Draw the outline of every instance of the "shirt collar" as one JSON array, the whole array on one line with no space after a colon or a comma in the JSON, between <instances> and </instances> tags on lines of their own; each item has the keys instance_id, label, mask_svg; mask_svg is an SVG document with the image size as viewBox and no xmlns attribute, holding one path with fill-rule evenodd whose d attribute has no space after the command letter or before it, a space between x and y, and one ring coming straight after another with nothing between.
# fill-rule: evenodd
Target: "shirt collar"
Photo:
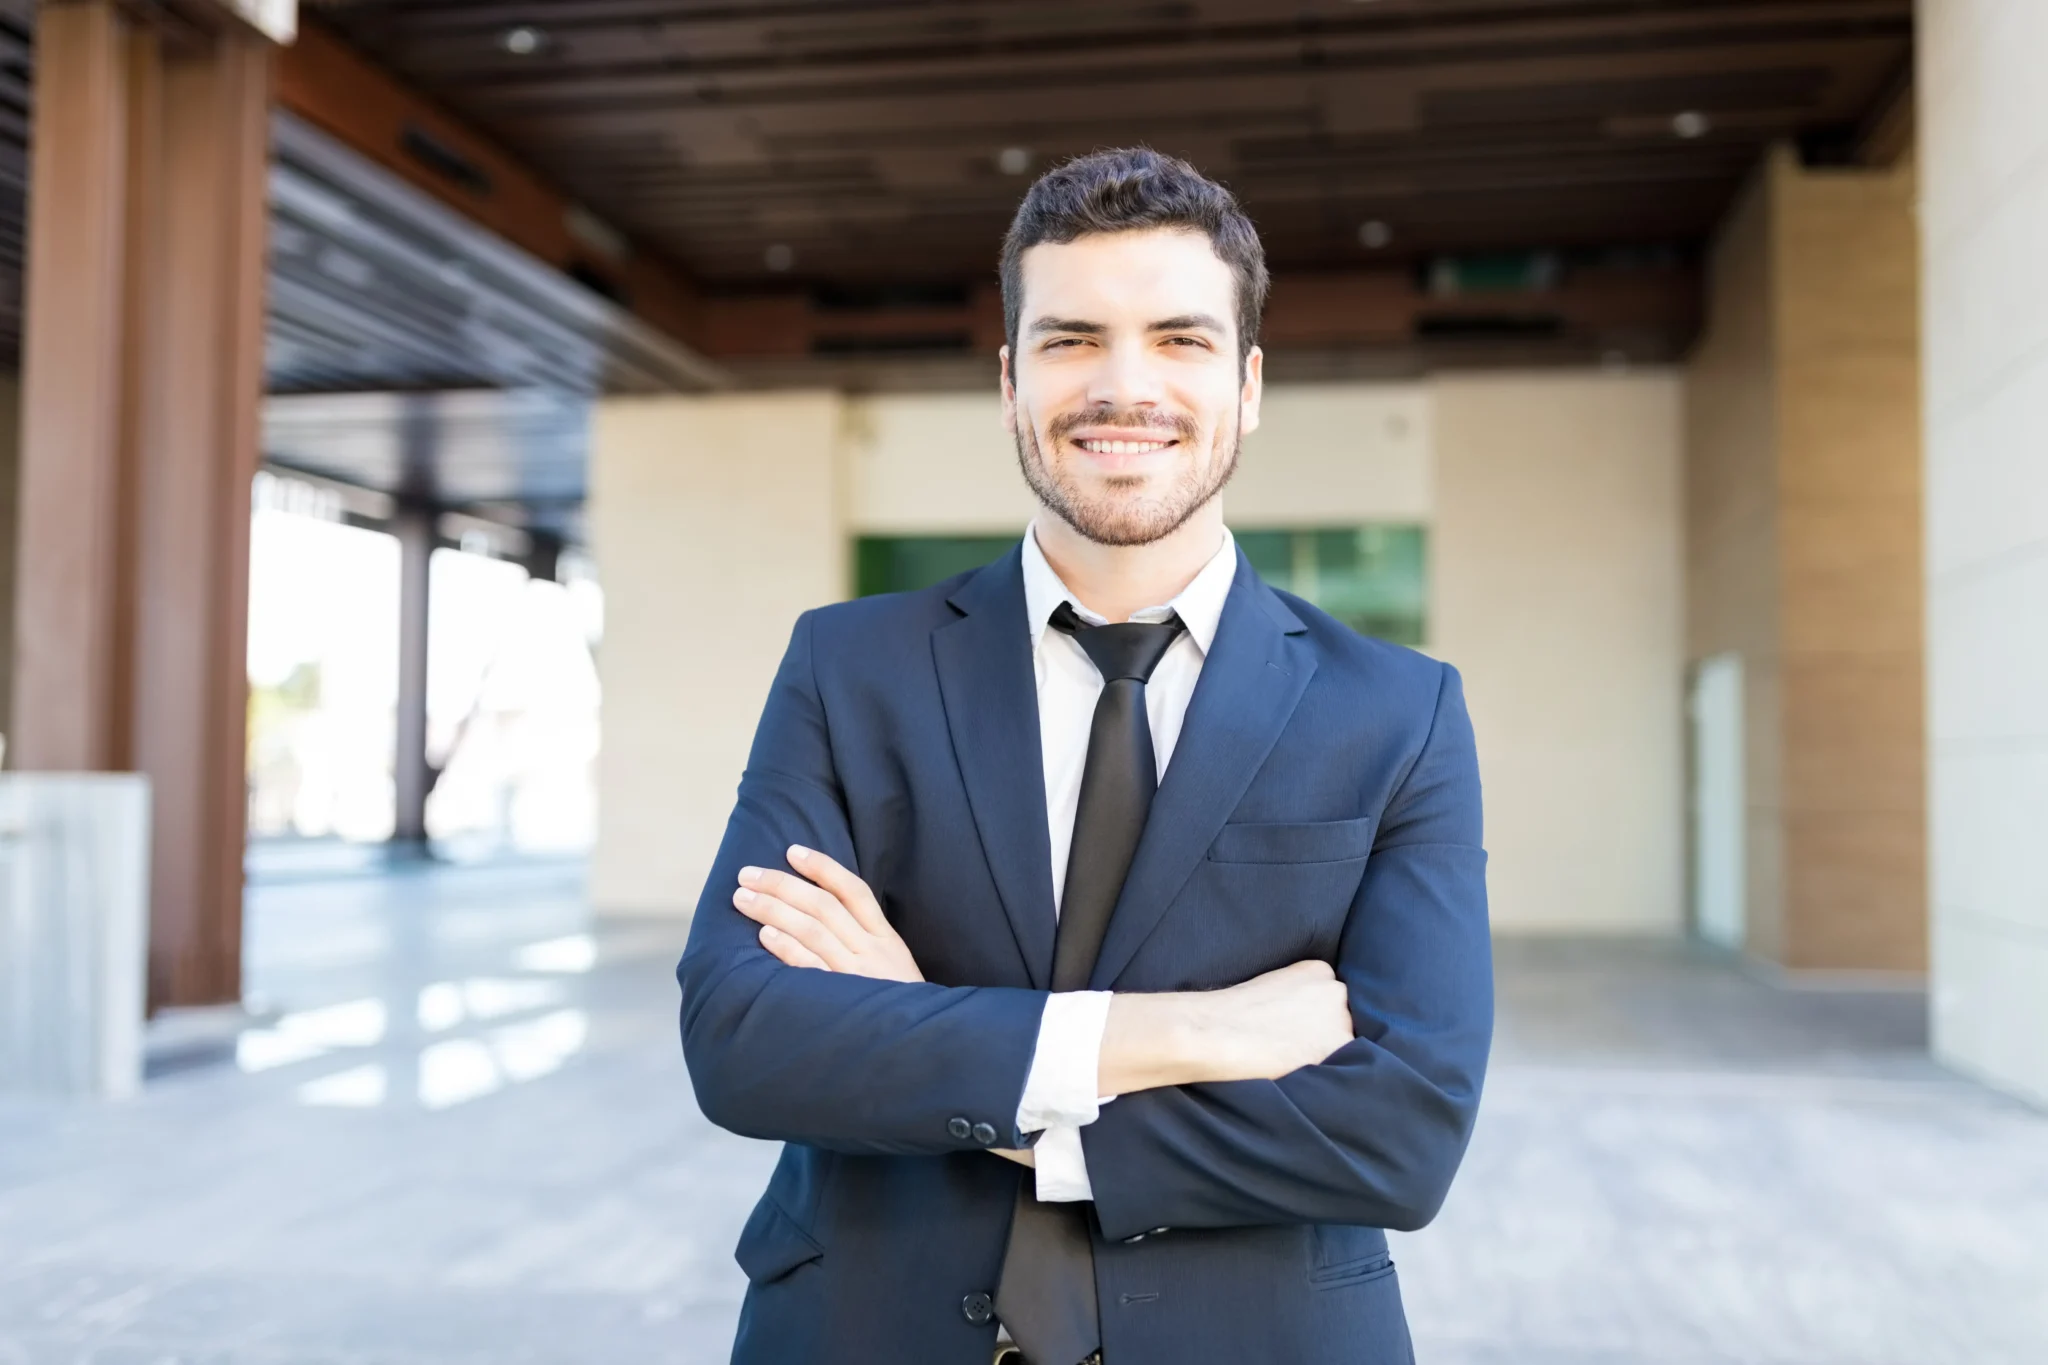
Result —
<instances>
[{"instance_id":1,"label":"shirt collar","mask_svg":"<svg viewBox=\"0 0 2048 1365\"><path fill-rule=\"evenodd\" d=\"M1180 594L1162 606L1146 608L1134 615L1137 620L1163 620L1168 614L1177 614L1204 657L1210 651L1236 570L1236 552L1233 534L1225 527L1218 550ZM1051 616L1062 602L1071 602L1079 616L1094 624L1105 624L1103 617L1083 606L1050 565L1037 542L1035 523L1025 530L1022 545L1022 566L1027 612L1033 648L1037 648Z\"/></svg>"}]
</instances>

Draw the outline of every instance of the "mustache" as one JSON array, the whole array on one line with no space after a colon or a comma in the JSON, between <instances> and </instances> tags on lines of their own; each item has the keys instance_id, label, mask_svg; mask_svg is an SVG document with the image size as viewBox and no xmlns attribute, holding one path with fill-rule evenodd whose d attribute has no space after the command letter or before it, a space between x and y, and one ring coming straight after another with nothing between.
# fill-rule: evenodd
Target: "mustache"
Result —
<instances>
[{"instance_id":1,"label":"mustache","mask_svg":"<svg viewBox=\"0 0 2048 1365\"><path fill-rule=\"evenodd\" d=\"M1085 427L1108 427L1136 431L1169 433L1178 440L1191 442L1200 435L1199 425L1193 418L1177 413L1158 413L1137 409L1103 406L1080 411L1060 414L1047 424L1047 437L1056 442Z\"/></svg>"}]
</instances>

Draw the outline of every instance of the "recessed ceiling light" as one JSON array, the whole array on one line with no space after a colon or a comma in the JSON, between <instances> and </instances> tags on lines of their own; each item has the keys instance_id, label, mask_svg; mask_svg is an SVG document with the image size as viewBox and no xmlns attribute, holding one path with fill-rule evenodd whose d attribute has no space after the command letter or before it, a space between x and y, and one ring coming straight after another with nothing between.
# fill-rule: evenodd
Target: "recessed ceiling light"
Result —
<instances>
[{"instance_id":1,"label":"recessed ceiling light","mask_svg":"<svg viewBox=\"0 0 2048 1365\"><path fill-rule=\"evenodd\" d=\"M764 258L767 268L771 271L779 273L788 271L794 265L794 251L788 244L776 243L767 247Z\"/></svg>"},{"instance_id":2,"label":"recessed ceiling light","mask_svg":"<svg viewBox=\"0 0 2048 1365\"><path fill-rule=\"evenodd\" d=\"M530 56L542 51L548 44L548 37L544 31L536 27L521 25L507 30L500 38L501 46L509 53L519 56Z\"/></svg>"},{"instance_id":3,"label":"recessed ceiling light","mask_svg":"<svg viewBox=\"0 0 2048 1365\"><path fill-rule=\"evenodd\" d=\"M1387 246L1392 240L1392 229L1385 221L1374 219L1362 223L1358 230L1358 238L1361 245L1370 250L1378 250Z\"/></svg>"},{"instance_id":4,"label":"recessed ceiling light","mask_svg":"<svg viewBox=\"0 0 2048 1365\"><path fill-rule=\"evenodd\" d=\"M1711 130L1711 121L1705 113L1695 110L1687 110L1674 115L1671 122L1672 132L1682 139L1697 139Z\"/></svg>"},{"instance_id":5,"label":"recessed ceiling light","mask_svg":"<svg viewBox=\"0 0 2048 1365\"><path fill-rule=\"evenodd\" d=\"M1009 175L1021 175L1028 171L1032 163L1032 156L1029 149L1019 146L1011 146L1001 150L996 158L998 169L1003 173Z\"/></svg>"}]
</instances>

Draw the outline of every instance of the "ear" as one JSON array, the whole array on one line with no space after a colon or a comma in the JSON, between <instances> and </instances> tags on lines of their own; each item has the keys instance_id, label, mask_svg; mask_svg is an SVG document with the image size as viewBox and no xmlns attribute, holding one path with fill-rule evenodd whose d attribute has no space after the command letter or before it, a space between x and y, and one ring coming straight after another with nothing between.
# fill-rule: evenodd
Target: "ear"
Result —
<instances>
[{"instance_id":1,"label":"ear","mask_svg":"<svg viewBox=\"0 0 2048 1365\"><path fill-rule=\"evenodd\" d=\"M1263 392L1263 350L1255 345L1246 356L1240 399L1240 436L1250 433L1258 428Z\"/></svg>"},{"instance_id":2,"label":"ear","mask_svg":"<svg viewBox=\"0 0 2048 1365\"><path fill-rule=\"evenodd\" d=\"M1011 355L1009 347L1005 345L999 349L1000 387L1002 402L1003 422L1006 430L1014 436L1017 428L1017 398L1011 368Z\"/></svg>"}]
</instances>

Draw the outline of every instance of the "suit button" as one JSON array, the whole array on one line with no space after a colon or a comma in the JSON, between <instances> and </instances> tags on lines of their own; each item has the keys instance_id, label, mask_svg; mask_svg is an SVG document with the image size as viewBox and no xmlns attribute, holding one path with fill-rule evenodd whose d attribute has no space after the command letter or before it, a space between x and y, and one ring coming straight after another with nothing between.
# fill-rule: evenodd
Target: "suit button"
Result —
<instances>
[{"instance_id":1,"label":"suit button","mask_svg":"<svg viewBox=\"0 0 2048 1365\"><path fill-rule=\"evenodd\" d=\"M974 1124L971 1130L974 1140L984 1146L991 1146L997 1141L997 1133L994 1127L986 1122Z\"/></svg>"},{"instance_id":2,"label":"suit button","mask_svg":"<svg viewBox=\"0 0 2048 1365\"><path fill-rule=\"evenodd\" d=\"M1144 1233L1139 1233L1126 1238L1122 1240L1123 1244L1130 1245L1142 1242L1150 1234Z\"/></svg>"},{"instance_id":3,"label":"suit button","mask_svg":"<svg viewBox=\"0 0 2048 1365\"><path fill-rule=\"evenodd\" d=\"M948 1121L947 1128L948 1134L956 1140L963 1141L967 1140L972 1132L972 1125L966 1117L955 1116Z\"/></svg>"},{"instance_id":4,"label":"suit button","mask_svg":"<svg viewBox=\"0 0 2048 1365\"><path fill-rule=\"evenodd\" d=\"M961 1304L963 1315L968 1322L977 1326L985 1324L992 1318L992 1298L988 1293L976 1292L965 1295Z\"/></svg>"}]
</instances>

